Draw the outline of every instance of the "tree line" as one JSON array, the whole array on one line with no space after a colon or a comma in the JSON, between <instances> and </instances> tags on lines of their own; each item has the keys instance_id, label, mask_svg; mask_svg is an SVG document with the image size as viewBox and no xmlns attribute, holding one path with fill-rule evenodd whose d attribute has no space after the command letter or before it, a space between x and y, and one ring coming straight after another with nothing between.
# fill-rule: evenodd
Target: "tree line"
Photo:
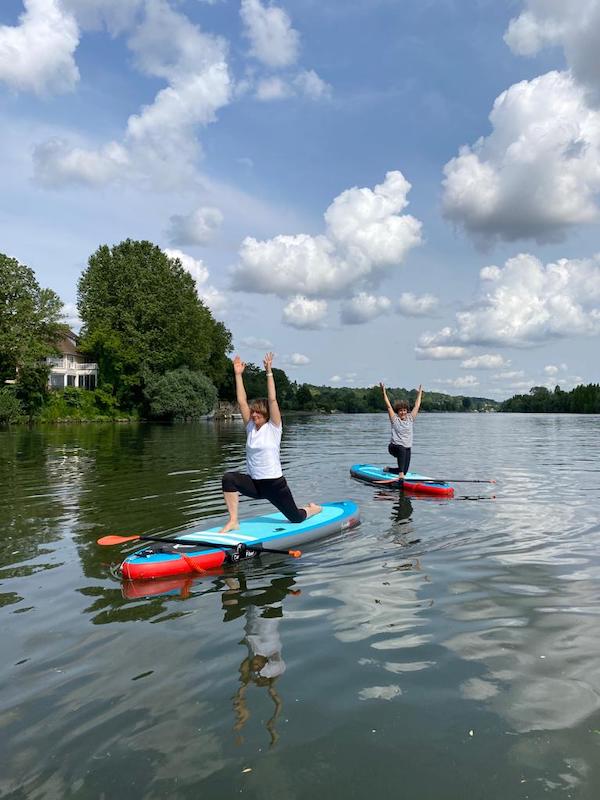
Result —
<instances>
[{"instance_id":1,"label":"tree line","mask_svg":"<svg viewBox=\"0 0 600 800\"><path fill-rule=\"evenodd\" d=\"M580 385L569 391L564 391L557 385L552 393L548 388L541 386L532 387L528 394L518 394L508 399L501 404L499 410L505 412L544 413L561 413L600 414L600 384L589 384L587 385Z\"/></svg>"},{"instance_id":2,"label":"tree line","mask_svg":"<svg viewBox=\"0 0 600 800\"><path fill-rule=\"evenodd\" d=\"M69 329L62 321L63 303L53 290L39 286L32 269L0 252L0 421L70 418L96 419L122 416L164 420L199 417L213 410L220 400L234 402L235 390L230 358L233 337L198 296L194 280L178 259L170 258L152 242L126 240L112 247L103 244L92 254L78 281L78 309L82 324L78 348L90 361L99 364L98 387L91 392L70 387L48 391L49 366L46 357L60 354L56 346ZM576 413L600 413L598 385L590 385L565 393L557 387L553 394L543 387L533 387L529 395L518 395L500 404L487 398L449 395L425 391L421 408L425 411L568 411ZM287 411L361 413L383 411L380 386L362 388L320 386L294 382L282 369L274 368L280 405ZM244 377L249 397L264 396L266 389L263 369L248 363ZM387 389L391 400L414 402L417 392L399 387Z\"/></svg>"}]
</instances>

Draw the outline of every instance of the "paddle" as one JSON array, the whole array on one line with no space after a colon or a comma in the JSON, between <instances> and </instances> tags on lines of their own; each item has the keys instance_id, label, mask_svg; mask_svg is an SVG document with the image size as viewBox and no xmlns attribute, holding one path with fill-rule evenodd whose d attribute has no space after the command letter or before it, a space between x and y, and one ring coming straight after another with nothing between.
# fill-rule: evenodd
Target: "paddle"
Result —
<instances>
[{"instance_id":1,"label":"paddle","mask_svg":"<svg viewBox=\"0 0 600 800\"><path fill-rule=\"evenodd\" d=\"M97 543L103 546L113 545L125 543L129 541L154 541L173 544L196 545L204 547L214 547L220 549L237 549L240 544L229 544L205 541L192 541L188 540L147 535L135 535L126 537L114 535L107 535L97 540ZM299 558L302 554L300 550L287 550L271 548L267 548L259 543L252 544L240 543L244 545L247 550L258 551L268 553L288 555L294 558Z\"/></svg>"},{"instance_id":2,"label":"paddle","mask_svg":"<svg viewBox=\"0 0 600 800\"><path fill-rule=\"evenodd\" d=\"M396 478L374 481L376 483L389 483L399 481L410 483L467 483L465 482L474 483L484 483L495 484L497 480L493 479L450 479L446 478L442 479L434 478L405 478L401 479L397 477Z\"/></svg>"}]
</instances>

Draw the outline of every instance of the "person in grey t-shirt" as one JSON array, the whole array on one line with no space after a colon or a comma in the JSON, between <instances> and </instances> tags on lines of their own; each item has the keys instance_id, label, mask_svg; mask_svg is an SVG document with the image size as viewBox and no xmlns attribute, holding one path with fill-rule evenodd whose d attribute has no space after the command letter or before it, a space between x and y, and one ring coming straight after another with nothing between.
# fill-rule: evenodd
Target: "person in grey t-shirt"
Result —
<instances>
[{"instance_id":1,"label":"person in grey t-shirt","mask_svg":"<svg viewBox=\"0 0 600 800\"><path fill-rule=\"evenodd\" d=\"M398 469L387 468L386 471L397 473L399 479L403 479L409 468L413 441L413 425L420 408L423 390L420 384L413 409L409 412L409 404L405 401L399 401L392 406L387 395L383 381L380 385L391 423L391 440L387 451L398 460Z\"/></svg>"}]
</instances>

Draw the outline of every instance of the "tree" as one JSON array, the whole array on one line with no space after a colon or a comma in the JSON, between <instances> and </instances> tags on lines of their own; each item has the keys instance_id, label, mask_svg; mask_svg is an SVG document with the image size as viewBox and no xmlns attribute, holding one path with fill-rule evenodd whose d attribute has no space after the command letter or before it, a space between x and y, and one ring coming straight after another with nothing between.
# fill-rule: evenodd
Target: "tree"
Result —
<instances>
[{"instance_id":1,"label":"tree","mask_svg":"<svg viewBox=\"0 0 600 800\"><path fill-rule=\"evenodd\" d=\"M112 384L120 402L126 407L144 404L144 384L154 376L183 367L202 371L217 383L225 380L229 369L226 355L231 349L231 334L223 324L215 320L210 311L198 297L194 281L178 259L171 259L158 247L147 241L126 240L111 248L103 244L91 257L79 281L78 306L83 325L80 346L83 351L91 354L99 364L100 380Z\"/></svg>"},{"instance_id":2,"label":"tree","mask_svg":"<svg viewBox=\"0 0 600 800\"><path fill-rule=\"evenodd\" d=\"M62 302L56 293L49 289L44 289L39 286L32 269L5 255L0 252L0 384L9 379L14 379L19 370L29 366L37 365L47 356L56 352L56 344L61 334L66 331L66 326L60 323Z\"/></svg>"},{"instance_id":3,"label":"tree","mask_svg":"<svg viewBox=\"0 0 600 800\"><path fill-rule=\"evenodd\" d=\"M13 423L18 421L22 412L21 404L12 388L0 388L0 425Z\"/></svg>"},{"instance_id":4,"label":"tree","mask_svg":"<svg viewBox=\"0 0 600 800\"><path fill-rule=\"evenodd\" d=\"M296 394L296 404L298 409L303 410L315 410L315 402L310 389L307 384L304 383L300 385Z\"/></svg>"},{"instance_id":5,"label":"tree","mask_svg":"<svg viewBox=\"0 0 600 800\"><path fill-rule=\"evenodd\" d=\"M149 406L150 417L169 420L176 419L197 418L212 411L217 401L217 389L205 375L198 371L190 371L186 367L167 372L163 375L153 375L148 377L144 391L145 396Z\"/></svg>"}]
</instances>

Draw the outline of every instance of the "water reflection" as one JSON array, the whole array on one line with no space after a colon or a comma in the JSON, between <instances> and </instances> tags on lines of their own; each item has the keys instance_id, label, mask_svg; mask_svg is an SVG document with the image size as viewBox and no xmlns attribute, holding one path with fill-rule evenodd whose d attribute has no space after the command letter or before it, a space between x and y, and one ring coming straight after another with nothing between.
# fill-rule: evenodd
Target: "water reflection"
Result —
<instances>
[{"instance_id":1,"label":"water reflection","mask_svg":"<svg viewBox=\"0 0 600 800\"><path fill-rule=\"evenodd\" d=\"M122 595L128 600L141 599L161 604L153 609L154 615L164 610L164 602L170 599L186 599L216 592L220 592L223 614L223 623L229 623L244 617L244 636L241 643L247 650L238 668L239 684L233 696L232 703L235 720L233 727L238 745L244 741L242 733L251 716L248 699L248 691L253 687L265 691L273 706L272 715L263 723L269 735L269 747L274 746L280 737L276 726L284 705L277 687L277 681L285 671L286 665L282 655L282 643L279 629L283 616L283 601L288 595L295 596L300 595L300 589L296 588L296 573L280 575L270 578L247 575L240 569L237 574L225 574L209 580L196 576L156 580L123 582ZM148 606L140 606L138 614L148 614Z\"/></svg>"}]
</instances>

